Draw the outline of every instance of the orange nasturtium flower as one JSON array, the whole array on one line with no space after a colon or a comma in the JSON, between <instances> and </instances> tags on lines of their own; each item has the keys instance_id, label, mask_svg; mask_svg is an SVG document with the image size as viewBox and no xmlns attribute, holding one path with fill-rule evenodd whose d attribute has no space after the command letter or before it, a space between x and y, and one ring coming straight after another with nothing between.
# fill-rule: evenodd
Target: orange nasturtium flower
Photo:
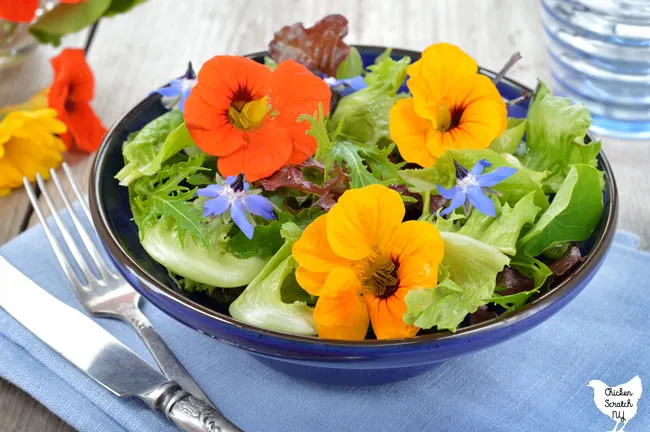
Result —
<instances>
[{"instance_id":1,"label":"orange nasturtium flower","mask_svg":"<svg viewBox=\"0 0 650 432\"><path fill-rule=\"evenodd\" d=\"M27 23L32 21L39 6L39 0L0 0L0 19L2 19L13 22L22 22ZM60 3L75 4L84 2L88 0L59 0Z\"/></svg>"},{"instance_id":2,"label":"orange nasturtium flower","mask_svg":"<svg viewBox=\"0 0 650 432\"><path fill-rule=\"evenodd\" d=\"M422 57L408 68L409 79L407 83L412 97L399 100L390 110L390 133L404 159L409 162L416 163L423 167L431 167L438 157L448 149L478 149L487 148L495 137L499 136L507 127L507 113L506 106L494 83L486 76L479 74L476 62L458 47L440 42L429 47L422 53Z\"/></svg>"},{"instance_id":3,"label":"orange nasturtium flower","mask_svg":"<svg viewBox=\"0 0 650 432\"><path fill-rule=\"evenodd\" d=\"M106 129L91 107L90 103L94 96L94 79L91 69L86 61L83 49L65 49L56 57L51 60L55 76L49 91L48 98L49 105L57 111L60 119L68 126L68 132L62 135L63 140L69 148L74 147L87 152L92 152L98 148L105 133Z\"/></svg>"},{"instance_id":4,"label":"orange nasturtium flower","mask_svg":"<svg viewBox=\"0 0 650 432\"><path fill-rule=\"evenodd\" d=\"M319 297L313 314L320 337L337 339L362 340L367 333L369 320L378 339L413 337L419 328L404 323L402 316L406 311L405 297L410 290L437 286L438 268L444 253L443 240L434 224L420 221L402 221L406 209L398 193L384 186L371 185L346 191L328 213L321 216L308 226L293 247L293 255L299 265L296 271L297 282L309 293Z\"/></svg>"},{"instance_id":5,"label":"orange nasturtium flower","mask_svg":"<svg viewBox=\"0 0 650 432\"><path fill-rule=\"evenodd\" d=\"M313 115L322 103L324 113L328 113L331 94L328 85L301 65L291 60L283 61L273 70L248 58L235 56L216 56L204 64L198 75L198 82L187 99L184 110L184 118L191 136L199 147L208 154L218 156L218 170L223 177L243 173L249 182L267 177L285 165L302 163L315 153L317 144L315 138L305 134L309 127L307 121L297 122L298 117L303 114Z\"/></svg>"}]
</instances>

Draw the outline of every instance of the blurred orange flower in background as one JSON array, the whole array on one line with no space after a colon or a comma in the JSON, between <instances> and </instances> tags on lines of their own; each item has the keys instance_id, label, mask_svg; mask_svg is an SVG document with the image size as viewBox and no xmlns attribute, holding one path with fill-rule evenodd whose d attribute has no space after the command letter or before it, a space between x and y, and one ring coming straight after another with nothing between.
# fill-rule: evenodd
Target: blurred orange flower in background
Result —
<instances>
[{"instance_id":1,"label":"blurred orange flower in background","mask_svg":"<svg viewBox=\"0 0 650 432\"><path fill-rule=\"evenodd\" d=\"M487 148L495 137L500 135L507 127L507 113L506 106L495 84L486 76L479 74L476 62L458 47L444 43L438 43L429 47L422 53L422 57L408 68L409 79L407 84L413 97L399 100L390 110L390 134L404 160L426 167L432 166L437 158L448 149L478 149Z\"/></svg>"},{"instance_id":2,"label":"blurred orange flower in background","mask_svg":"<svg viewBox=\"0 0 650 432\"><path fill-rule=\"evenodd\" d=\"M13 22L22 22L27 23L32 21L39 6L39 0L0 0L0 19L4 19ZM88 0L59 0L60 3L71 4L79 4Z\"/></svg>"},{"instance_id":3,"label":"blurred orange flower in background","mask_svg":"<svg viewBox=\"0 0 650 432\"><path fill-rule=\"evenodd\" d=\"M321 103L324 112L328 114L331 93L328 85L303 66L291 60L282 61L273 72L267 67L248 58L235 56L216 56L204 64L198 75L198 82L187 99L184 110L184 117L189 131L196 144L205 152L219 157L218 170L222 176L237 175L244 172L247 181L255 181L269 176L285 165L302 163L315 153L317 145L315 138L304 133L310 128L307 122L298 123L297 118L303 114L314 115Z\"/></svg>"},{"instance_id":4,"label":"blurred orange flower in background","mask_svg":"<svg viewBox=\"0 0 650 432\"><path fill-rule=\"evenodd\" d=\"M49 106L57 111L60 119L68 126L68 132L60 136L69 148L74 147L87 152L92 152L98 148L105 133L106 129L90 105L94 95L94 80L92 72L85 58L83 49L66 49L51 60L55 76L49 91L48 98Z\"/></svg>"}]
</instances>

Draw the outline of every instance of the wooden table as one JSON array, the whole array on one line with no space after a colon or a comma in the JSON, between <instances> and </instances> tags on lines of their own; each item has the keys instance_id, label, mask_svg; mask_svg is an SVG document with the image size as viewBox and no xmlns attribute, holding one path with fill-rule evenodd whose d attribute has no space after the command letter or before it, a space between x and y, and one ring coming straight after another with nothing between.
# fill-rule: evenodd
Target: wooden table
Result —
<instances>
[{"instance_id":1,"label":"wooden table","mask_svg":"<svg viewBox=\"0 0 650 432\"><path fill-rule=\"evenodd\" d=\"M384 0L251 0L247 1L219 0L154 0L141 6L126 15L102 21L93 37L86 31L65 38L64 46L88 47L88 60L96 76L95 110L108 127L153 89L182 73L188 59L199 65L215 54L242 54L264 50L274 31L285 25L300 21L310 25L328 13L343 13L350 21L348 43L388 45L419 50L434 42L445 41L459 45L485 67L497 69L517 50L525 57L508 75L533 88L538 77L548 80L547 62L543 44L537 0ZM643 247L650 245L650 205L646 199L650 194L650 182L645 175L650 154L650 143L605 140L604 150L612 163L619 186L621 205L619 227L639 233ZM0 382L0 431L68 431L72 429L25 393L9 384ZM42 46L21 68L0 72L0 106L20 102L50 83L51 75L48 59L58 50ZM21 189L0 200L0 245L35 223L26 195ZM92 157L81 154L68 154L66 158L73 168L79 182L86 187Z\"/></svg>"}]
</instances>

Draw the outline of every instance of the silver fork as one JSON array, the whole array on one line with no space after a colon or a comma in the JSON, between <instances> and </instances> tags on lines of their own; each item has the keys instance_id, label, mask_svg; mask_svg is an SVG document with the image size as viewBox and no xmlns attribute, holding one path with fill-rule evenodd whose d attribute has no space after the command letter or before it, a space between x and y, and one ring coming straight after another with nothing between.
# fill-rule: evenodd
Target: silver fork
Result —
<instances>
[{"instance_id":1,"label":"silver fork","mask_svg":"<svg viewBox=\"0 0 650 432\"><path fill-rule=\"evenodd\" d=\"M58 178L54 169L49 172L71 218L76 230L90 257L95 271L91 270L89 263L70 233L63 223L41 176L37 175L36 180L52 216L84 280L78 277L69 261L47 223L37 198L30 182L24 177L23 183L33 207L58 260L78 300L91 315L119 319L133 326L152 354L155 360L167 377L175 381L191 394L216 408L176 357L139 308L140 296L101 256L90 236L79 219ZM75 195L89 221L92 221L89 210L77 184L67 164L63 163L63 168Z\"/></svg>"}]
</instances>

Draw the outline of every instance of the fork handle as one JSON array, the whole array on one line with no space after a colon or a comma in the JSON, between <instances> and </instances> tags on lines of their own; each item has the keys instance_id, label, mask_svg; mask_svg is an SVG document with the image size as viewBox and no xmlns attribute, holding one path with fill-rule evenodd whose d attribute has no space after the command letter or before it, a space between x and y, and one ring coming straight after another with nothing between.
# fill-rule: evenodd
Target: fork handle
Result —
<instances>
[{"instance_id":1,"label":"fork handle","mask_svg":"<svg viewBox=\"0 0 650 432\"><path fill-rule=\"evenodd\" d=\"M216 409L209 399L176 357L172 351L162 338L155 330L145 315L136 307L134 307L122 316L128 323L132 325L148 348L157 363L168 378L178 383L185 390L196 397L202 399L211 407Z\"/></svg>"}]
</instances>

